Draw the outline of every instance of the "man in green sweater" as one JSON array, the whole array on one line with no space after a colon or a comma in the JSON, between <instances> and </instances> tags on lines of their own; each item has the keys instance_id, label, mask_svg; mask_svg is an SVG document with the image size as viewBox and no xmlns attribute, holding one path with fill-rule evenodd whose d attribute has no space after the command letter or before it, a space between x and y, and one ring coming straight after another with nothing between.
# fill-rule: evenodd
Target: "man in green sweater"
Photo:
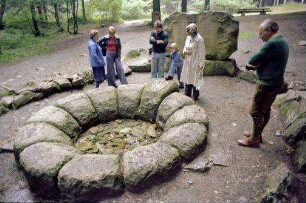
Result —
<instances>
[{"instance_id":1,"label":"man in green sweater","mask_svg":"<svg viewBox=\"0 0 306 203\"><path fill-rule=\"evenodd\" d=\"M257 148L262 141L262 132L270 118L271 107L279 91L284 83L284 75L289 55L289 49L287 41L283 37L282 35L278 34L279 26L277 23L269 19L267 19L261 23L259 30L259 36L265 43L259 51L251 57L246 67L247 70L256 70L256 77L257 81L255 94L253 98L250 114L253 119L253 133L246 132L244 138L237 141L239 145L247 147L253 147Z\"/></svg>"}]
</instances>

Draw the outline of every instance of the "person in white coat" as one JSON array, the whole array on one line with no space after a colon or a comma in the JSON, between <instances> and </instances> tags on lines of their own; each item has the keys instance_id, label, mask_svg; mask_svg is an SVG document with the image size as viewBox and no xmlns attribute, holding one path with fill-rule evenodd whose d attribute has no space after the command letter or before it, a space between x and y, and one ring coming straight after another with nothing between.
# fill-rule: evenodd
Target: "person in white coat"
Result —
<instances>
[{"instance_id":1,"label":"person in white coat","mask_svg":"<svg viewBox=\"0 0 306 203\"><path fill-rule=\"evenodd\" d=\"M181 81L185 83L185 95L192 97L196 101L199 97L199 90L197 88L199 81L203 79L203 71L205 64L205 49L204 40L197 30L197 25L191 22L186 28L187 36L184 47L183 52L184 56L185 56L183 68L181 76Z\"/></svg>"}]
</instances>

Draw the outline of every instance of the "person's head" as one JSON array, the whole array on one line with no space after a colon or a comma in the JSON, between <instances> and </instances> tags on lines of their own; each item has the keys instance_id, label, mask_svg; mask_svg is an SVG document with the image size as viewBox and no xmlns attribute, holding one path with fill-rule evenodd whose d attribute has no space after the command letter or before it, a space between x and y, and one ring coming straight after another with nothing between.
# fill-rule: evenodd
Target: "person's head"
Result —
<instances>
[{"instance_id":1,"label":"person's head","mask_svg":"<svg viewBox=\"0 0 306 203\"><path fill-rule=\"evenodd\" d=\"M259 38L263 40L265 42L269 40L273 35L277 33L279 29L279 25L274 21L270 19L265 19L261 24L259 30Z\"/></svg>"},{"instance_id":2,"label":"person's head","mask_svg":"<svg viewBox=\"0 0 306 203\"><path fill-rule=\"evenodd\" d=\"M186 25L186 29L187 35L192 36L196 36L198 32L197 29L197 25L194 23L189 24L187 27Z\"/></svg>"},{"instance_id":3,"label":"person's head","mask_svg":"<svg viewBox=\"0 0 306 203\"><path fill-rule=\"evenodd\" d=\"M99 36L98 37L99 30L95 29L92 29L89 34L90 38L90 39L97 40L98 40Z\"/></svg>"},{"instance_id":4,"label":"person's head","mask_svg":"<svg viewBox=\"0 0 306 203\"><path fill-rule=\"evenodd\" d=\"M114 36L116 32L116 30L114 26L109 26L108 29L108 34Z\"/></svg>"},{"instance_id":5,"label":"person's head","mask_svg":"<svg viewBox=\"0 0 306 203\"><path fill-rule=\"evenodd\" d=\"M180 51L178 49L178 47L176 43L172 43L170 46L172 52Z\"/></svg>"},{"instance_id":6,"label":"person's head","mask_svg":"<svg viewBox=\"0 0 306 203\"><path fill-rule=\"evenodd\" d=\"M163 23L159 20L158 20L154 22L154 27L156 32L158 33L162 32L163 28Z\"/></svg>"}]
</instances>

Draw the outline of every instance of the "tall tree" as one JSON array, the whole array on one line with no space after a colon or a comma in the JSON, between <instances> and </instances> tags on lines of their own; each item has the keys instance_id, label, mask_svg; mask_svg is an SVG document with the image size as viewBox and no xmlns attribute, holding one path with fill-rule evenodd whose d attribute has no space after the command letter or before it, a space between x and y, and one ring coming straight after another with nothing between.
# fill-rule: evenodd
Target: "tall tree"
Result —
<instances>
[{"instance_id":1,"label":"tall tree","mask_svg":"<svg viewBox=\"0 0 306 203\"><path fill-rule=\"evenodd\" d=\"M58 32L63 32L64 30L62 27L60 20L59 14L58 1L59 0L52 0L52 2L54 9L54 15L56 22L56 23L58 27Z\"/></svg>"},{"instance_id":2,"label":"tall tree","mask_svg":"<svg viewBox=\"0 0 306 203\"><path fill-rule=\"evenodd\" d=\"M5 10L6 2L6 0L1 0L0 5L0 30L3 30L4 29L3 18Z\"/></svg>"},{"instance_id":3,"label":"tall tree","mask_svg":"<svg viewBox=\"0 0 306 203\"><path fill-rule=\"evenodd\" d=\"M44 15L44 21L47 22L48 21L47 10L47 4L46 0L43 0L42 3L42 7Z\"/></svg>"},{"instance_id":4,"label":"tall tree","mask_svg":"<svg viewBox=\"0 0 306 203\"><path fill-rule=\"evenodd\" d=\"M185 12L186 14L187 10L187 0L182 0L182 8L181 12Z\"/></svg>"},{"instance_id":5,"label":"tall tree","mask_svg":"<svg viewBox=\"0 0 306 203\"><path fill-rule=\"evenodd\" d=\"M38 27L38 23L36 17L35 5L33 1L34 0L31 0L30 3L30 8L32 17L33 27L34 28L33 32L35 36L37 36L41 35L41 33Z\"/></svg>"},{"instance_id":6,"label":"tall tree","mask_svg":"<svg viewBox=\"0 0 306 203\"><path fill-rule=\"evenodd\" d=\"M82 11L84 24L88 23L87 22L85 8L85 1L83 0L81 0L82 4Z\"/></svg>"},{"instance_id":7,"label":"tall tree","mask_svg":"<svg viewBox=\"0 0 306 203\"><path fill-rule=\"evenodd\" d=\"M210 0L205 0L204 7L205 12L206 11L210 10Z\"/></svg>"},{"instance_id":8,"label":"tall tree","mask_svg":"<svg viewBox=\"0 0 306 203\"><path fill-rule=\"evenodd\" d=\"M77 34L78 32L78 25L77 18L78 4L78 0L69 0L65 1L67 2L67 22L68 20L67 31L71 34ZM70 30L70 24L74 25L73 26L73 31ZM70 13L73 16L71 17L70 18Z\"/></svg>"},{"instance_id":9,"label":"tall tree","mask_svg":"<svg viewBox=\"0 0 306 203\"><path fill-rule=\"evenodd\" d=\"M160 4L160 0L153 0L153 6L152 19L152 23L153 23L157 20L161 20Z\"/></svg>"}]
</instances>

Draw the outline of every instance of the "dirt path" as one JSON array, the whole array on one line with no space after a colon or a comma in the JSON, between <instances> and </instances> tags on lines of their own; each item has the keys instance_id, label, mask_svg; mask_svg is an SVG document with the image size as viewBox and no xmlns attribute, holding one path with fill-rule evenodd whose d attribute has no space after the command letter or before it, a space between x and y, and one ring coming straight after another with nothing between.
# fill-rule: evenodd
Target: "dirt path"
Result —
<instances>
[{"instance_id":1,"label":"dirt path","mask_svg":"<svg viewBox=\"0 0 306 203\"><path fill-rule=\"evenodd\" d=\"M207 172L202 174L180 170L172 179L150 188L141 193L126 192L120 196L110 199L110 201L139 202L169 201L174 202L201 202L205 201L214 202L218 201L243 202L255 201L256 194L263 189L266 175L281 163L287 163L289 158L286 154L285 145L281 138L276 136L275 131L283 129L277 111L273 107L271 120L264 132L264 144L258 149L241 148L237 144L237 139L241 137L242 132L249 129L251 125L251 119L248 114L248 110L254 89L254 85L236 78L222 77L205 77L205 87L201 91L201 95L198 104L206 110L210 121L208 143L206 149L193 161L200 161L212 155L226 155L228 166L214 166ZM18 64L7 67L0 67L0 78L11 86L21 85L30 80L38 81L47 76L53 76L59 73L63 75L78 72L89 68L87 56L83 56L87 51L87 41L85 37L69 48L50 54L34 57ZM257 32L257 26L264 18L269 17L279 21L282 32L289 42L291 51L290 60L286 74L286 81L299 80L306 81L305 61L306 48L296 46L299 40L305 40L306 26L306 13L298 14L268 16L247 16L240 19L240 32ZM12 154L0 154L0 201L39 201L30 190L23 174L17 168ZM0 117L0 144L12 144L16 133L16 128L34 112L44 107L52 104L60 98L67 96L70 92L57 94L38 102L31 103L15 111L11 111ZM150 32L149 28L141 27L136 24L119 26L118 32L121 36L123 45L123 54L133 48L149 48L148 37ZM244 66L249 56L255 52L262 44L258 38L239 40L239 50L233 55L239 66ZM130 83L143 83L151 79L149 74L133 74L127 78ZM243 53L249 49L248 55ZM102 88L107 84L103 83Z\"/></svg>"}]
</instances>

